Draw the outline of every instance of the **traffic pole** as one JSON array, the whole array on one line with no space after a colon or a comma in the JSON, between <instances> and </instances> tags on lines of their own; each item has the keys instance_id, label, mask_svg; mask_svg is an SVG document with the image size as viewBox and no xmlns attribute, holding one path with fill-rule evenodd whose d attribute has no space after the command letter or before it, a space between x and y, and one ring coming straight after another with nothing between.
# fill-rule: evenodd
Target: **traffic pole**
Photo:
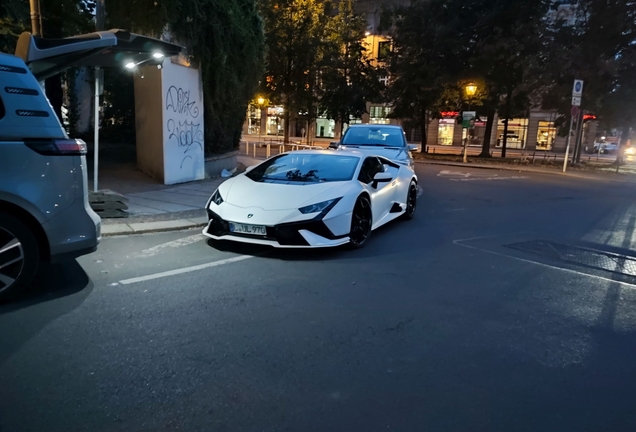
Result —
<instances>
[{"instance_id":1,"label":"traffic pole","mask_svg":"<svg viewBox=\"0 0 636 432\"><path fill-rule=\"evenodd\" d=\"M572 106L571 113L571 118L568 135L565 155L564 160L563 169L563 173L565 173L567 168L568 159L572 133L574 118L578 113L578 107L574 106Z\"/></svg>"}]
</instances>

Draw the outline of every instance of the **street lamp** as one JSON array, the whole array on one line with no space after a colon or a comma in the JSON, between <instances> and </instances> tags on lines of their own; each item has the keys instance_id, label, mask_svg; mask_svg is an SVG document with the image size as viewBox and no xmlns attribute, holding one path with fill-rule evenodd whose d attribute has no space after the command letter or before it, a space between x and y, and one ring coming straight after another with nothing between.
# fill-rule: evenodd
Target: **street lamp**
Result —
<instances>
[{"instance_id":1,"label":"street lamp","mask_svg":"<svg viewBox=\"0 0 636 432\"><path fill-rule=\"evenodd\" d=\"M259 107L260 112L259 119L259 143L262 143L262 136L263 116L263 107L265 103L265 101L264 97L260 96L257 98L257 102Z\"/></svg>"},{"instance_id":2,"label":"street lamp","mask_svg":"<svg viewBox=\"0 0 636 432\"><path fill-rule=\"evenodd\" d=\"M477 90L477 86L473 83L469 83L465 86L465 90L466 94L469 98L474 96L476 94ZM463 162L467 164L467 145L469 137L468 132L469 126L471 125L467 125L463 124L462 127L466 126L467 131L466 134L466 138L464 142L463 155ZM466 118L465 115L464 118Z\"/></svg>"}]
</instances>

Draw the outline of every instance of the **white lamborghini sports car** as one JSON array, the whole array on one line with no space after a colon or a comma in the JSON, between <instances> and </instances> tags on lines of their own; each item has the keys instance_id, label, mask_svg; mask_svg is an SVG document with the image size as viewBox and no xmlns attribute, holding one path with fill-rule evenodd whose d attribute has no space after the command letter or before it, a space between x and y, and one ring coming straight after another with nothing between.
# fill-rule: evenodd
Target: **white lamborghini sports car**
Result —
<instances>
[{"instance_id":1,"label":"white lamborghini sports car","mask_svg":"<svg viewBox=\"0 0 636 432\"><path fill-rule=\"evenodd\" d=\"M209 219L203 234L213 239L268 245L279 248L306 248L333 247L349 243L353 247L363 247L373 230L399 217L410 219L414 216L418 192L416 175L410 167L396 163L382 157L351 151L337 153L329 150L308 150L281 154L273 157L224 182L212 195L206 207Z\"/></svg>"}]
</instances>

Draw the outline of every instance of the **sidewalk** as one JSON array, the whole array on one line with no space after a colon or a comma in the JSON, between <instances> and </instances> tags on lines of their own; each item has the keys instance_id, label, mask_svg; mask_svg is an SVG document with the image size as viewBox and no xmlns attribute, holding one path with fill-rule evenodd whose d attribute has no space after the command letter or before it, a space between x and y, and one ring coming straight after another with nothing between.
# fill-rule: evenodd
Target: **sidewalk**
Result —
<instances>
[{"instance_id":1,"label":"sidewalk","mask_svg":"<svg viewBox=\"0 0 636 432\"><path fill-rule=\"evenodd\" d=\"M207 222L205 204L215 190L227 178L216 178L169 186L161 184L149 176L137 169L136 164L131 162L124 163L108 163L100 166L99 177L99 189L112 191L124 195L127 199L129 218L102 218L102 235L107 236L167 231L203 227ZM92 172L89 172L89 188L92 188Z\"/></svg>"}]
</instances>

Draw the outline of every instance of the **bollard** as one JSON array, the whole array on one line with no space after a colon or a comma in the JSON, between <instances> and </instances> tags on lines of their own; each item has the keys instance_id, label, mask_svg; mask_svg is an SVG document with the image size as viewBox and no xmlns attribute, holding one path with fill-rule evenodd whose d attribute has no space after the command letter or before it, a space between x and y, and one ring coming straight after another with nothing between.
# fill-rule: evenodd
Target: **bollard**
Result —
<instances>
[{"instance_id":1,"label":"bollard","mask_svg":"<svg viewBox=\"0 0 636 432\"><path fill-rule=\"evenodd\" d=\"M266 158L270 158L271 154L271 143L267 143L266 148Z\"/></svg>"}]
</instances>

